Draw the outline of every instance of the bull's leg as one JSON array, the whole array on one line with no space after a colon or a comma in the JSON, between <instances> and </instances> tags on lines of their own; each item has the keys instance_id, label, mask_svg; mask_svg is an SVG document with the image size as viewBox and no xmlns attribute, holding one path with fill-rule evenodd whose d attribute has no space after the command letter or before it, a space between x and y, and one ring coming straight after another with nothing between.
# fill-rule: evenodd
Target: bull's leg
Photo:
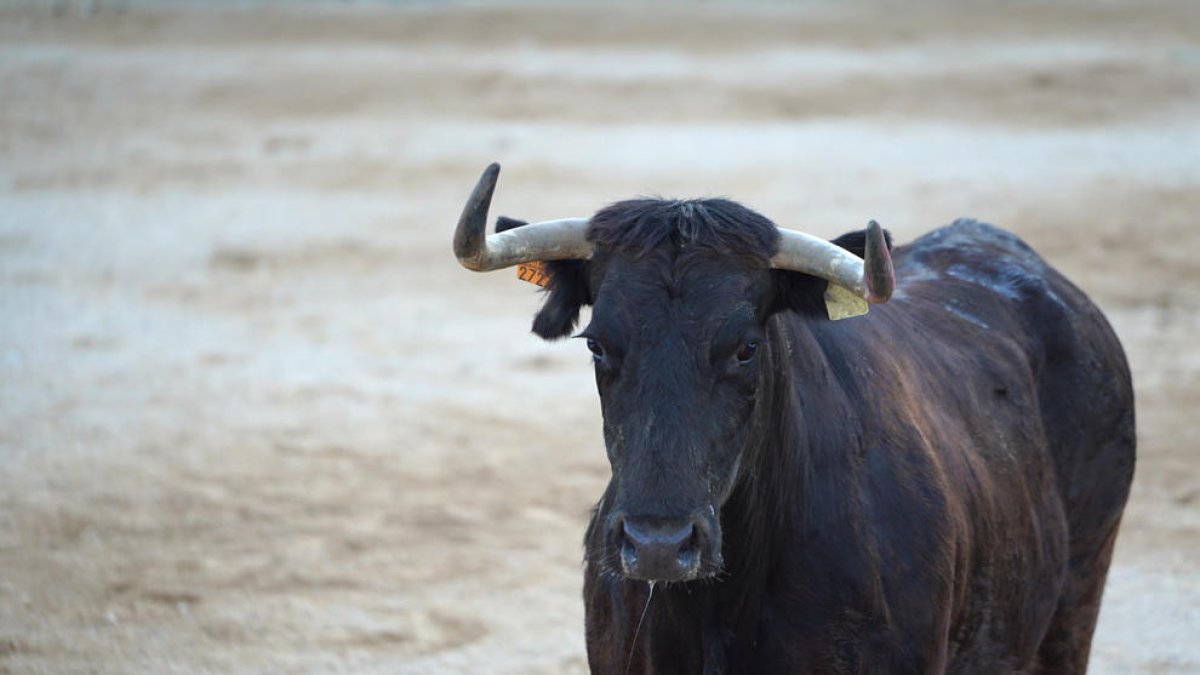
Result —
<instances>
[{"instance_id":1,"label":"bull's leg","mask_svg":"<svg viewBox=\"0 0 1200 675\"><path fill-rule=\"evenodd\" d=\"M1038 672L1049 674L1081 674L1086 672L1092 639L1098 616L1103 591L1124 507L1128 497L1133 474L1135 444L1131 414L1122 418L1122 428L1095 453L1076 465L1074 480L1088 489L1078 491L1068 509L1070 540L1069 572L1055 614L1038 650Z\"/></svg>"},{"instance_id":2,"label":"bull's leg","mask_svg":"<svg viewBox=\"0 0 1200 675\"><path fill-rule=\"evenodd\" d=\"M1104 586L1118 529L1115 524L1101 540L1078 544L1071 542L1071 569L1054 616L1038 650L1038 673L1061 675L1086 673L1092 639L1098 616Z\"/></svg>"}]
</instances>

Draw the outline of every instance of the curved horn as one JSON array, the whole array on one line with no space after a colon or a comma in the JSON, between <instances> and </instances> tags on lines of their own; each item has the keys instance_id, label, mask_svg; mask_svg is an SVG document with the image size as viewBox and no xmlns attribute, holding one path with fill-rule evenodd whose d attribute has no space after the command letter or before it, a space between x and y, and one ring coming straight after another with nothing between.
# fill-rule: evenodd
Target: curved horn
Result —
<instances>
[{"instance_id":1,"label":"curved horn","mask_svg":"<svg viewBox=\"0 0 1200 675\"><path fill-rule=\"evenodd\" d=\"M587 259L592 255L592 245L584 238L589 219L577 218L532 223L500 233L489 235L485 232L489 207L500 169L499 163L492 163L485 170L468 198L458 222L453 241L454 253L462 266L473 271L485 272L509 267L520 263L538 260Z\"/></svg>"},{"instance_id":2,"label":"curved horn","mask_svg":"<svg viewBox=\"0 0 1200 675\"><path fill-rule=\"evenodd\" d=\"M864 268L863 277L867 287L866 299L872 303L881 304L887 302L891 297L895 287L894 269L883 230L877 221L871 219L868 224L864 254Z\"/></svg>"},{"instance_id":3,"label":"curved horn","mask_svg":"<svg viewBox=\"0 0 1200 675\"><path fill-rule=\"evenodd\" d=\"M883 303L889 299L894 288L894 273L883 230L875 220L868 223L865 251L865 261L846 250L826 240L800 232L780 229L781 240L778 251L771 260L772 267L800 272L819 277L848 290L856 296L873 303Z\"/></svg>"}]
</instances>

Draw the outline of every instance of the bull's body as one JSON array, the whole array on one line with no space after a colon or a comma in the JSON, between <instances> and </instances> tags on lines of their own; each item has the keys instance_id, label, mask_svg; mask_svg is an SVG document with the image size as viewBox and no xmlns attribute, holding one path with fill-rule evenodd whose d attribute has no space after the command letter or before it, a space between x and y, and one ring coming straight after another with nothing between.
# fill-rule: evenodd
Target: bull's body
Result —
<instances>
[{"instance_id":1,"label":"bull's body","mask_svg":"<svg viewBox=\"0 0 1200 675\"><path fill-rule=\"evenodd\" d=\"M933 673L1082 672L1086 663L1103 584L1134 466L1134 414L1130 377L1120 345L1098 309L1078 290L1011 234L964 220L894 251L898 289L892 300L858 319L836 322L780 311L768 320L763 375L736 486L720 510L724 570L714 578L657 586L647 608L648 585L589 563L584 584L589 659L594 673ZM609 511L617 500L613 480L594 517L586 541L588 561L603 559Z\"/></svg>"},{"instance_id":2,"label":"bull's body","mask_svg":"<svg viewBox=\"0 0 1200 675\"><path fill-rule=\"evenodd\" d=\"M585 587L589 663L595 673L965 673L1080 673L1085 672L1103 586L1133 472L1135 453L1133 394L1123 350L1097 307L1016 237L990 226L962 220L891 254L886 234L877 223L829 242L789 230L730 200L630 200L611 204L590 217L529 224L502 219L494 236L483 231L499 166L486 168L459 219L454 252L465 268L484 271L545 259L550 291L532 329L546 340L571 335L584 305L594 307L582 337L592 353L612 477L588 528Z\"/></svg>"}]
</instances>

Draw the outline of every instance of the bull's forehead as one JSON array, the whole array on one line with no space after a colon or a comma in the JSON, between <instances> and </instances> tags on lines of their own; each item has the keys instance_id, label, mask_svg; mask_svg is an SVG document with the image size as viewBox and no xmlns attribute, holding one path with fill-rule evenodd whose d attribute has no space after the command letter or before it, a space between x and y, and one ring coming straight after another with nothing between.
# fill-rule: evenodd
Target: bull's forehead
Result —
<instances>
[{"instance_id":1,"label":"bull's forehead","mask_svg":"<svg viewBox=\"0 0 1200 675\"><path fill-rule=\"evenodd\" d=\"M685 256L614 256L608 262L596 296L592 322L621 332L626 338L651 337L667 331L703 339L732 312L753 313L761 305L768 286L768 271L742 260L734 260L701 254Z\"/></svg>"}]
</instances>

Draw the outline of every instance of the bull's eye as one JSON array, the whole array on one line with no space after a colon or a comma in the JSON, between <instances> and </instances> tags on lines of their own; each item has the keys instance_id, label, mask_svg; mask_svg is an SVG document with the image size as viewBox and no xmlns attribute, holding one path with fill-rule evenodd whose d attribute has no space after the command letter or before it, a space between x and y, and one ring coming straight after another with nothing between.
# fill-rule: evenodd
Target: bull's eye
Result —
<instances>
[{"instance_id":1,"label":"bull's eye","mask_svg":"<svg viewBox=\"0 0 1200 675\"><path fill-rule=\"evenodd\" d=\"M604 350L594 338L588 337L586 340L587 347L592 353L594 359L598 360L604 356Z\"/></svg>"},{"instance_id":2,"label":"bull's eye","mask_svg":"<svg viewBox=\"0 0 1200 675\"><path fill-rule=\"evenodd\" d=\"M751 340L746 342L740 347L735 356L738 362L742 364L748 363L755 355L759 346L759 342L755 340Z\"/></svg>"}]
</instances>

